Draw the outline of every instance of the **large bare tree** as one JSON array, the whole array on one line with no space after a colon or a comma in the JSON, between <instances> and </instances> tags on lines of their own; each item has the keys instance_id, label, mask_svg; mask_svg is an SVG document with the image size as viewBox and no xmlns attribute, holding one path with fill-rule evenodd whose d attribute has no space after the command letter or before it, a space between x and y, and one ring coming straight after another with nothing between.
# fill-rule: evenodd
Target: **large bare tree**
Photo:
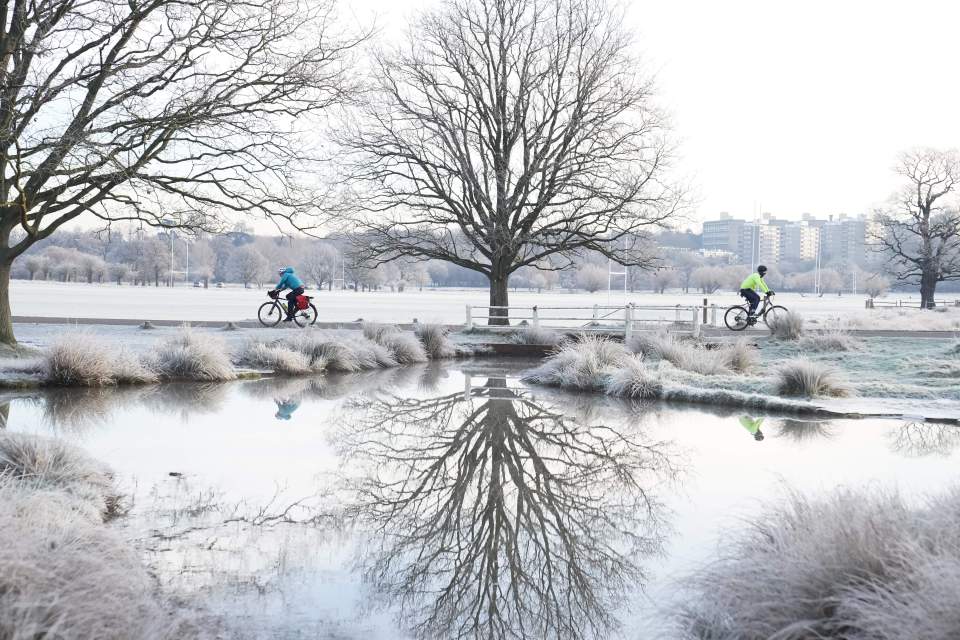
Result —
<instances>
[{"instance_id":1,"label":"large bare tree","mask_svg":"<svg viewBox=\"0 0 960 640\"><path fill-rule=\"evenodd\" d=\"M878 229L873 239L891 258L887 265L888 270L898 281L920 285L921 307L927 310L935 305L935 291L938 282L960 279L960 214L955 196L960 185L960 157L956 150L918 149L901 154L895 170L905 181L903 188L895 195L889 208L877 213Z\"/></svg>"},{"instance_id":2,"label":"large bare tree","mask_svg":"<svg viewBox=\"0 0 960 640\"><path fill-rule=\"evenodd\" d=\"M447 0L435 11L422 15L410 30L406 46L376 57L377 83L355 125L342 141L355 154L351 177L358 182L358 213L350 218L351 227L365 231L359 244L368 262L386 262L401 256L444 260L481 273L490 280L490 306L507 307L509 275L526 265L558 269L569 265L578 253L594 249L624 264L647 266L654 260L644 237L678 209L681 193L666 179L670 155L664 121L651 102L651 84L631 54L632 40L620 27L620 16L608 10L602 0ZM492 312L491 324L508 324L507 313Z\"/></svg>"},{"instance_id":3,"label":"large bare tree","mask_svg":"<svg viewBox=\"0 0 960 640\"><path fill-rule=\"evenodd\" d=\"M78 217L97 218L106 225L122 220L184 228L218 229L230 212L293 220L314 204L314 195L303 179L316 158L302 143L304 130L312 128L309 116L341 98L346 87L342 62L354 42L330 37L333 17L331 0L0 0L0 343L15 344L9 300L9 275L12 261L32 245Z\"/></svg>"}]
</instances>

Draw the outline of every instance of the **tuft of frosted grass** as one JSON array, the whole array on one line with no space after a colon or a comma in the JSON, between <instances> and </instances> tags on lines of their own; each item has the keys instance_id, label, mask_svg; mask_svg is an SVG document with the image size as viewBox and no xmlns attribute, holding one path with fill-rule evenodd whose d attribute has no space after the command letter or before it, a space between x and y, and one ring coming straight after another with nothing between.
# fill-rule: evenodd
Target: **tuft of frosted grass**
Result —
<instances>
[{"instance_id":1,"label":"tuft of frosted grass","mask_svg":"<svg viewBox=\"0 0 960 640\"><path fill-rule=\"evenodd\" d=\"M559 345L563 339L562 335L555 331L547 328L530 325L519 328L512 332L509 339L513 344L530 345L542 345L554 347Z\"/></svg>"},{"instance_id":2,"label":"tuft of frosted grass","mask_svg":"<svg viewBox=\"0 0 960 640\"><path fill-rule=\"evenodd\" d=\"M789 311L784 314L779 314L771 319L770 326L770 330L773 337L780 340L798 340L803 334L803 329L804 321L802 316L798 313L794 311Z\"/></svg>"},{"instance_id":3,"label":"tuft of frosted grass","mask_svg":"<svg viewBox=\"0 0 960 640\"><path fill-rule=\"evenodd\" d=\"M397 332L395 333L389 333L381 336L378 342L389 351L394 360L400 364L412 364L426 362L429 360L428 355L424 347L413 333Z\"/></svg>"},{"instance_id":4,"label":"tuft of frosted grass","mask_svg":"<svg viewBox=\"0 0 960 640\"><path fill-rule=\"evenodd\" d=\"M151 355L151 363L153 368L160 377L167 380L222 381L234 380L238 376L231 362L229 349L223 339L210 333L200 333L184 327L175 335L162 341Z\"/></svg>"},{"instance_id":5,"label":"tuft of frosted grass","mask_svg":"<svg viewBox=\"0 0 960 640\"><path fill-rule=\"evenodd\" d=\"M117 533L99 524L92 523L60 500L55 492L41 491L30 484L9 478L0 478L0 638L7 640L34 640L40 638L67 640L101 639L106 640L169 640L193 636L185 622L162 608L154 597L155 585L141 563L137 551L122 540Z\"/></svg>"},{"instance_id":6,"label":"tuft of frosted grass","mask_svg":"<svg viewBox=\"0 0 960 640\"><path fill-rule=\"evenodd\" d=\"M926 310L903 308L877 309L850 314L844 317L850 327L855 329L874 330L938 331L960 331L960 310L952 307L937 307L948 310L941 313L932 313Z\"/></svg>"},{"instance_id":7,"label":"tuft of frosted grass","mask_svg":"<svg viewBox=\"0 0 960 640\"><path fill-rule=\"evenodd\" d=\"M534 383L564 388L597 391L604 391L609 377L615 370L634 358L625 346L601 336L581 336L577 341L564 344L555 354L546 360L538 367L525 375L524 380Z\"/></svg>"},{"instance_id":8,"label":"tuft of frosted grass","mask_svg":"<svg viewBox=\"0 0 960 640\"><path fill-rule=\"evenodd\" d=\"M720 558L699 570L684 583L684 599L676 607L676 616L687 638L851 638L945 638L954 636L956 627L946 634L917 635L912 627L895 625L889 635L874 635L870 632L892 622L869 605L877 592L890 591L914 601L913 585L900 580L912 572L917 560L932 559L944 551L956 559L958 503L953 503L953 531L934 531L924 525L922 515L911 511L897 493L844 489L817 501L792 492L782 503L771 506L736 533L725 536ZM940 596L929 603L955 602L958 582L940 584ZM956 619L955 605L934 614L934 622Z\"/></svg>"},{"instance_id":9,"label":"tuft of frosted grass","mask_svg":"<svg viewBox=\"0 0 960 640\"><path fill-rule=\"evenodd\" d=\"M331 371L353 373L375 369L395 367L398 363L387 348L363 337L358 338L336 333L309 332L298 336L285 344L305 355L314 369L321 366Z\"/></svg>"},{"instance_id":10,"label":"tuft of frosted grass","mask_svg":"<svg viewBox=\"0 0 960 640\"><path fill-rule=\"evenodd\" d=\"M849 332L841 329L833 329L825 331L804 334L799 340L798 345L803 351L820 352L829 352L852 351L859 350L862 346L862 342L856 338L852 337Z\"/></svg>"},{"instance_id":11,"label":"tuft of frosted grass","mask_svg":"<svg viewBox=\"0 0 960 640\"><path fill-rule=\"evenodd\" d=\"M757 349L744 338L740 338L731 344L720 347L726 358L729 368L733 371L739 373L746 373L754 369L760 363L760 358Z\"/></svg>"},{"instance_id":12,"label":"tuft of frosted grass","mask_svg":"<svg viewBox=\"0 0 960 640\"><path fill-rule=\"evenodd\" d=\"M448 330L441 325L425 323L417 325L414 331L417 338L423 345L430 359L446 359L464 355L448 337Z\"/></svg>"},{"instance_id":13,"label":"tuft of frosted grass","mask_svg":"<svg viewBox=\"0 0 960 640\"><path fill-rule=\"evenodd\" d=\"M95 513L101 521L118 514L119 506L119 494L109 469L80 450L59 440L15 432L0 432L0 476L6 480L17 480L38 492L53 492L61 494L77 503L74 510Z\"/></svg>"},{"instance_id":14,"label":"tuft of frosted grass","mask_svg":"<svg viewBox=\"0 0 960 640\"><path fill-rule=\"evenodd\" d=\"M41 371L49 384L67 386L89 386L94 387L121 384L139 384L157 381L157 375L148 368L133 354L123 349L115 349L88 334L81 334L62 337L54 342L42 357Z\"/></svg>"},{"instance_id":15,"label":"tuft of frosted grass","mask_svg":"<svg viewBox=\"0 0 960 640\"><path fill-rule=\"evenodd\" d=\"M258 342L254 342L247 345L238 356L238 361L254 368L268 369L279 375L304 375L317 372L311 364L311 360L306 354L281 344L274 344L270 345Z\"/></svg>"},{"instance_id":16,"label":"tuft of frosted grass","mask_svg":"<svg viewBox=\"0 0 960 640\"><path fill-rule=\"evenodd\" d=\"M836 369L827 365L804 358L796 358L784 362L776 367L776 390L778 394L785 396L820 397L824 396L843 397L851 395L852 391L850 386L841 376L840 372Z\"/></svg>"},{"instance_id":17,"label":"tuft of frosted grass","mask_svg":"<svg viewBox=\"0 0 960 640\"><path fill-rule=\"evenodd\" d=\"M426 350L415 334L403 332L394 325L364 322L362 326L363 334L365 338L378 344L387 349L391 356L396 362L403 365L427 362L429 358Z\"/></svg>"},{"instance_id":18,"label":"tuft of frosted grass","mask_svg":"<svg viewBox=\"0 0 960 640\"><path fill-rule=\"evenodd\" d=\"M659 397L662 391L662 385L657 377L653 376L640 356L632 356L625 359L614 369L608 375L604 384L604 390L608 395L634 399L655 399Z\"/></svg>"},{"instance_id":19,"label":"tuft of frosted grass","mask_svg":"<svg viewBox=\"0 0 960 640\"><path fill-rule=\"evenodd\" d=\"M642 332L633 335L629 343L630 350L641 355L669 362L676 368L704 375L720 375L733 372L744 373L752 369L759 360L756 351L744 338L734 343L725 345L717 345L713 348L695 341L685 340L667 332L660 331L651 333Z\"/></svg>"}]
</instances>

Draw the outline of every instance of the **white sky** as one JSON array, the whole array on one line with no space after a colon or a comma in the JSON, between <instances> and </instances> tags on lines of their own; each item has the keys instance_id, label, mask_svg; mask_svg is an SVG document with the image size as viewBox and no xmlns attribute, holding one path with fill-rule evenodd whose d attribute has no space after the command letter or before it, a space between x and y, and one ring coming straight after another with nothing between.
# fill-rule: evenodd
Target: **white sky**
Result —
<instances>
[{"instance_id":1,"label":"white sky","mask_svg":"<svg viewBox=\"0 0 960 640\"><path fill-rule=\"evenodd\" d=\"M661 103L672 115L675 133L681 144L681 171L692 179L698 199L695 218L710 219L722 210L748 218L761 209L792 219L807 211L816 215L865 212L885 200L897 184L891 169L898 151L914 146L960 147L960 84L957 80L960 52L957 42L960 3L949 0L808 0L802 3L779 0L662 0L658 2L624 1L640 52L657 75ZM364 20L376 13L383 37L395 37L411 13L435 3L431 0L343 0L345 8Z\"/></svg>"}]
</instances>

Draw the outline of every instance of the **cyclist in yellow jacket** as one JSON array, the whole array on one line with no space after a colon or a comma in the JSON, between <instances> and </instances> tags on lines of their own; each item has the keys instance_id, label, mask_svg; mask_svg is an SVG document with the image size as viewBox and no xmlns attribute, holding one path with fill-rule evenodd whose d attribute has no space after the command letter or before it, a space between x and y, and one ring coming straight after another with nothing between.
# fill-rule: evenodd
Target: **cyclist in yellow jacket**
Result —
<instances>
[{"instance_id":1,"label":"cyclist in yellow jacket","mask_svg":"<svg viewBox=\"0 0 960 640\"><path fill-rule=\"evenodd\" d=\"M763 278L768 269L763 265L759 265L756 272L752 274L741 283L740 288L740 295L748 300L750 304L748 324L756 324L756 311L760 303L761 299L758 292L762 292L769 296L775 293L768 288Z\"/></svg>"}]
</instances>

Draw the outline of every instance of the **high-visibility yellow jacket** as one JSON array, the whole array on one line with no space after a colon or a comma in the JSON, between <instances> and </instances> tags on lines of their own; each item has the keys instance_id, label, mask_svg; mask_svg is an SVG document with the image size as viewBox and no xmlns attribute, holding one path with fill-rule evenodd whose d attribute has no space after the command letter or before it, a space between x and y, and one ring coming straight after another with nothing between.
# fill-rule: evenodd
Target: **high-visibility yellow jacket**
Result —
<instances>
[{"instance_id":1,"label":"high-visibility yellow jacket","mask_svg":"<svg viewBox=\"0 0 960 640\"><path fill-rule=\"evenodd\" d=\"M755 291L769 292L769 288L765 283L763 279L759 274L755 272L743 281L740 286L741 289L751 289Z\"/></svg>"}]
</instances>

